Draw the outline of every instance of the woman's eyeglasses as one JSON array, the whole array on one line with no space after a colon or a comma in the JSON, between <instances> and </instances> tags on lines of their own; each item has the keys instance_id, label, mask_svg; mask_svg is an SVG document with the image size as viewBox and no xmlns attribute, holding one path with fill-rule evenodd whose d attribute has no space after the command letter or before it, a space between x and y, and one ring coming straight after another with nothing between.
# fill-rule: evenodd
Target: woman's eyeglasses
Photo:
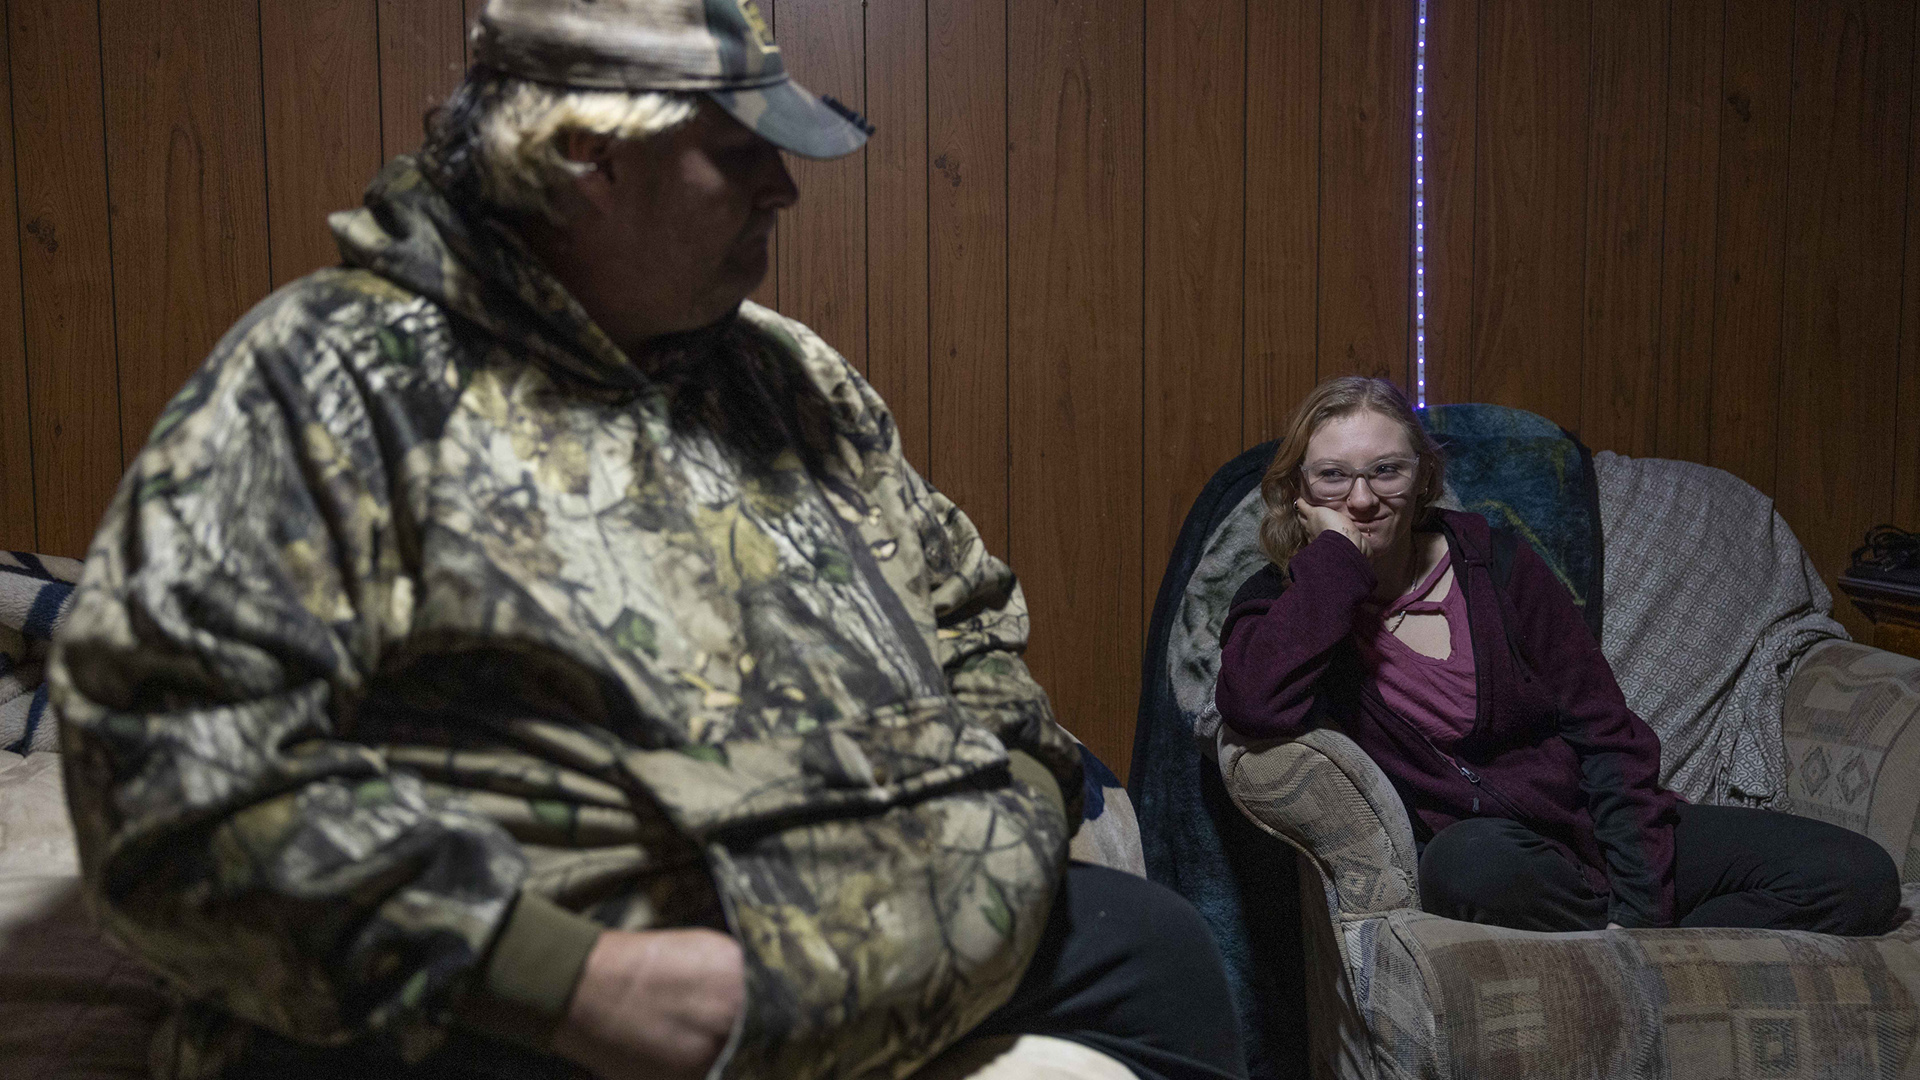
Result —
<instances>
[{"instance_id":1,"label":"woman's eyeglasses","mask_svg":"<svg viewBox=\"0 0 1920 1080\"><path fill-rule=\"evenodd\" d=\"M1403 460L1382 461L1368 469L1355 473L1331 466L1320 466L1302 469L1302 475L1313 498L1325 501L1333 501L1348 498L1356 480L1365 479L1374 495L1381 497L1394 497L1406 493L1413 485L1416 462Z\"/></svg>"}]
</instances>

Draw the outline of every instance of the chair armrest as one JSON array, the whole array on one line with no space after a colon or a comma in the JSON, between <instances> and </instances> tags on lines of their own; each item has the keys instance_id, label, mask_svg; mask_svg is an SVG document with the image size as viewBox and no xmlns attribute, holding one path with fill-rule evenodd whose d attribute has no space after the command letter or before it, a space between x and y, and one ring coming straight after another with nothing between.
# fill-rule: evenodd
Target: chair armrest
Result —
<instances>
[{"instance_id":1,"label":"chair armrest","mask_svg":"<svg viewBox=\"0 0 1920 1080\"><path fill-rule=\"evenodd\" d=\"M1377 917L1393 910L1418 907L1413 835L1403 804L1378 766L1348 737L1328 729L1316 729L1288 742L1247 740L1222 725L1216 746L1225 789L1236 806L1258 827L1293 846L1314 864L1327 888L1330 909L1337 919Z\"/></svg>"},{"instance_id":2,"label":"chair armrest","mask_svg":"<svg viewBox=\"0 0 1920 1080\"><path fill-rule=\"evenodd\" d=\"M1915 819L1920 810L1920 660L1838 639L1815 647L1800 662L1787 688L1781 719L1788 765L1787 790L1794 813L1838 824L1871 837L1891 854L1905 881L1920 880L1920 853L1915 844Z\"/></svg>"}]
</instances>

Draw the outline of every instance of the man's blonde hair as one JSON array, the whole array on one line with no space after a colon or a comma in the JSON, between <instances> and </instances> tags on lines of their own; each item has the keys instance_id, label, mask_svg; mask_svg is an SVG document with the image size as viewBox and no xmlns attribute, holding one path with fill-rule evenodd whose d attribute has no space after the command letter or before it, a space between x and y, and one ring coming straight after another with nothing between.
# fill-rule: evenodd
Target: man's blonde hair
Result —
<instances>
[{"instance_id":1,"label":"man's blonde hair","mask_svg":"<svg viewBox=\"0 0 1920 1080\"><path fill-rule=\"evenodd\" d=\"M591 90L554 86L477 70L429 120L427 151L449 180L496 211L511 215L536 215L559 225L566 215L557 195L591 167L565 157L563 140L569 131L635 141L661 135L695 118L700 107L697 95L665 91Z\"/></svg>"}]
</instances>

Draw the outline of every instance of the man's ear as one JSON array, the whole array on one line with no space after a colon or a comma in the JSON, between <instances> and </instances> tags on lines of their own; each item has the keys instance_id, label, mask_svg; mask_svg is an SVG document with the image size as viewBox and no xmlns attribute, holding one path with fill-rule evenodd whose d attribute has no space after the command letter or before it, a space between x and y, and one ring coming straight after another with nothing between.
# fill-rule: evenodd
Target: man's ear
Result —
<instances>
[{"instance_id":1,"label":"man's ear","mask_svg":"<svg viewBox=\"0 0 1920 1080\"><path fill-rule=\"evenodd\" d=\"M589 202L599 206L603 203L615 179L612 150L615 141L609 136L574 130L568 130L559 134L557 149L565 160L588 167L576 178L576 191Z\"/></svg>"}]
</instances>

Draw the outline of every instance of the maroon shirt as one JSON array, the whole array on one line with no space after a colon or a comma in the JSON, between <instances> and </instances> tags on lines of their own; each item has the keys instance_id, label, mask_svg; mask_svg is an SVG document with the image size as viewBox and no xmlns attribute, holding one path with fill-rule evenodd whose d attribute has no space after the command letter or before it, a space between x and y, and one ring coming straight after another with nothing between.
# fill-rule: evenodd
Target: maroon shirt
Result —
<instances>
[{"instance_id":1,"label":"maroon shirt","mask_svg":"<svg viewBox=\"0 0 1920 1080\"><path fill-rule=\"evenodd\" d=\"M1395 600L1375 615L1370 606L1363 606L1352 636L1369 678L1385 704L1410 721L1444 752L1471 730L1477 718L1477 687L1465 592L1449 583L1442 601L1425 600L1451 567L1451 558L1444 555L1417 589ZM1444 620L1449 654L1443 657L1428 657L1394 635L1398 620L1418 614L1438 615Z\"/></svg>"},{"instance_id":2,"label":"maroon shirt","mask_svg":"<svg viewBox=\"0 0 1920 1080\"><path fill-rule=\"evenodd\" d=\"M1270 565L1248 579L1234 599L1222 632L1222 662L1215 700L1226 723L1249 738L1286 738L1323 724L1346 733L1382 768L1404 801L1422 840L1467 816L1495 816L1519 820L1555 843L1585 869L1591 886L1610 898L1609 920L1628 927L1672 925L1673 829L1679 797L1659 787L1659 739L1627 705L1602 653L1564 587L1527 543L1506 538L1513 557L1503 585L1495 580L1493 530L1480 515L1434 510L1431 518L1446 535L1458 587L1467 601L1477 685L1477 717L1470 731L1443 754L1421 731L1389 707L1369 685L1351 635L1358 609L1377 585L1370 563L1339 532L1324 532L1293 556L1290 582Z\"/></svg>"}]
</instances>

